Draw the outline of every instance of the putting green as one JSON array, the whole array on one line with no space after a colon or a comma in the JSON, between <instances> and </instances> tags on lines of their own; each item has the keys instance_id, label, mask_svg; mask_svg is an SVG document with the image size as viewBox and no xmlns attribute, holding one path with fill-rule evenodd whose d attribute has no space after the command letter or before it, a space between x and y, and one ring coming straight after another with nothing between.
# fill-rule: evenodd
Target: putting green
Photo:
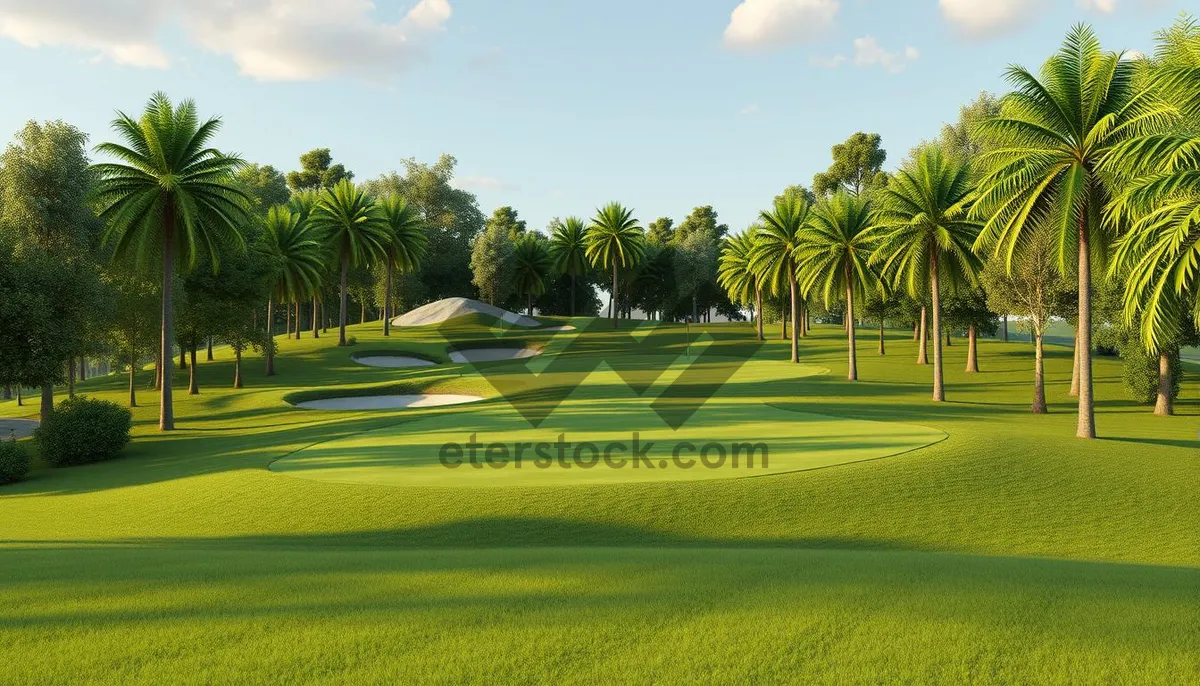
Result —
<instances>
[{"instance_id":1,"label":"putting green","mask_svg":"<svg viewBox=\"0 0 1200 686\"><path fill-rule=\"evenodd\" d=\"M913 424L856 420L781 409L766 403L794 400L794 384L799 378L825 372L823 368L762 360L705 362L712 374L701 374L687 361L656 360L642 368L662 370L640 380L650 385L640 397L624 383L643 371L626 372L624 378L605 365L590 374L536 427L502 397L468 409L423 414L387 427L310 446L272 463L272 471L319 481L400 486L497 487L726 479L779 474L895 455L940 441L946 433ZM688 386L719 385L715 395L700 406ZM679 412L698 405L698 409L675 430L663 417L679 420ZM712 384L722 370L733 377L723 384ZM540 402L534 389L526 402Z\"/></svg>"}]
</instances>

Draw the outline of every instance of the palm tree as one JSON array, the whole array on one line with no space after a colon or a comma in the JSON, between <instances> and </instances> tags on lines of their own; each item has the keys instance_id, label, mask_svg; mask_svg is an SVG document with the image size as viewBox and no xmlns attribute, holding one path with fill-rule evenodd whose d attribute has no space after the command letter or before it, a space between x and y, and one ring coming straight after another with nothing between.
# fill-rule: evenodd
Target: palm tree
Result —
<instances>
[{"instance_id":1,"label":"palm tree","mask_svg":"<svg viewBox=\"0 0 1200 686\"><path fill-rule=\"evenodd\" d=\"M588 269L587 257L586 228L584 220L577 217L569 217L561 222L555 222L550 240L550 253L554 263L555 272L569 276L571 280L570 297L570 314L573 318L576 314L576 286L577 278L587 273Z\"/></svg>"},{"instance_id":2,"label":"palm tree","mask_svg":"<svg viewBox=\"0 0 1200 686\"><path fill-rule=\"evenodd\" d=\"M350 267L367 263L384 255L388 239L389 225L386 217L372 197L347 179L322 192L320 200L309 221L317 230L321 231L337 258L340 270L339 346L347 345L346 335L348 296L348 276Z\"/></svg>"},{"instance_id":3,"label":"palm tree","mask_svg":"<svg viewBox=\"0 0 1200 686\"><path fill-rule=\"evenodd\" d=\"M751 255L751 268L761 281L770 284L774 295L779 295L782 290L782 284L787 284L790 301L791 327L791 362L799 363L798 339L800 334L799 309L799 299L800 293L797 281L797 266L796 255L802 233L809 225L812 213L811 204L799 193L786 193L776 199L773 210L760 212L762 227Z\"/></svg>"},{"instance_id":4,"label":"palm tree","mask_svg":"<svg viewBox=\"0 0 1200 686\"><path fill-rule=\"evenodd\" d=\"M643 259L645 252L645 237L641 226L632 215L632 210L615 201L598 209L585 236L586 247L585 254L594 266L612 270L610 315L615 329L618 325L617 311L618 297L618 268L631 268Z\"/></svg>"},{"instance_id":5,"label":"palm tree","mask_svg":"<svg viewBox=\"0 0 1200 686\"><path fill-rule=\"evenodd\" d=\"M161 259L162 296L160 358L164 371L161 389L159 430L174 430L171 375L169 370L174 338L172 286L177 261L189 268L195 265L201 253L207 254L214 270L219 268L220 246L243 245L238 227L248 222L250 199L239 190L233 176L243 161L208 146L222 125L218 117L200 123L193 100L185 100L177 107L162 93L153 94L139 121L119 112L112 125L124 143L102 143L96 150L118 161L94 165L100 179L97 191L101 219L107 226L104 239L118 257L133 256L142 269L153 255Z\"/></svg>"},{"instance_id":6,"label":"palm tree","mask_svg":"<svg viewBox=\"0 0 1200 686\"><path fill-rule=\"evenodd\" d=\"M1104 53L1092 29L1077 25L1067 36L1060 51L1045 63L1039 77L1018 66L1010 68L1006 77L1015 90L1003 98L1000 116L984 121L979 129L995 139L994 148L982 156L986 172L980 184L977 214L986 221L979 239L979 248L990 248L1011 263L1014 252L1036 226L1043 223L1054 229L1060 271L1069 272L1072 258L1076 261L1079 290L1076 352L1079 362L1079 401L1077 436L1094 439L1095 431L1091 352L1091 294L1093 253L1101 255L1114 228L1103 211L1113 195L1099 166L1114 147L1170 120L1173 110L1148 89L1135 87L1135 64L1118 53Z\"/></svg>"},{"instance_id":7,"label":"palm tree","mask_svg":"<svg viewBox=\"0 0 1200 686\"><path fill-rule=\"evenodd\" d=\"M286 206L275 206L268 211L259 248L267 257L273 268L270 283L267 314L267 324L272 340L266 351L267 376L275 375L273 333L274 301L284 303L319 291L325 269L326 247L321 237L309 224L300 221L300 215L292 211Z\"/></svg>"},{"instance_id":8,"label":"palm tree","mask_svg":"<svg viewBox=\"0 0 1200 686\"><path fill-rule=\"evenodd\" d=\"M1177 351L1187 316L1200 328L1200 172L1200 137L1192 130L1182 127L1128 140L1113 147L1101 168L1128 181L1108 206L1117 223L1130 229L1115 245L1109 278L1124 280L1124 315L1127 324L1135 324L1146 351L1159 357L1159 385L1154 413L1161 415L1173 414L1171 353ZM1159 33L1155 58L1148 62L1150 84L1193 122L1200 121L1200 27L1191 18L1183 18L1170 28Z\"/></svg>"},{"instance_id":9,"label":"palm tree","mask_svg":"<svg viewBox=\"0 0 1200 686\"><path fill-rule=\"evenodd\" d=\"M718 264L718 285L726 289L731 301L740 304L754 302L757 340L764 340L762 313L762 288L758 278L751 268L750 258L757 240L757 235L760 228L756 224L740 234L725 238Z\"/></svg>"},{"instance_id":10,"label":"palm tree","mask_svg":"<svg viewBox=\"0 0 1200 686\"><path fill-rule=\"evenodd\" d=\"M972 193L969 168L966 162L946 157L938 147L927 147L917 157L894 175L880 195L876 219L879 242L872 260L897 288L903 287L915 298L928 291L931 300L934 352L933 400L938 403L945 399L943 374L940 295L944 286L952 288L962 283L975 284L982 263L972 250L979 233L979 223L969 217L969 203Z\"/></svg>"},{"instance_id":11,"label":"palm tree","mask_svg":"<svg viewBox=\"0 0 1200 686\"><path fill-rule=\"evenodd\" d=\"M383 336L390 336L391 307L393 272L398 269L402 273L410 273L418 269L428 247L428 236L426 232L424 220L419 210L400 196L385 196L380 205L389 226L384 247L385 275L385 298L383 322Z\"/></svg>"},{"instance_id":12,"label":"palm tree","mask_svg":"<svg viewBox=\"0 0 1200 686\"><path fill-rule=\"evenodd\" d=\"M864 300L866 291L879 280L870 263L877 238L873 233L872 205L865 197L840 191L822 200L814 207L810 224L802 233L796 254L803 290L810 292L821 292L827 307L844 295L846 326L848 345L848 380L857 381L856 331L854 323L855 313L855 297Z\"/></svg>"},{"instance_id":13,"label":"palm tree","mask_svg":"<svg viewBox=\"0 0 1200 686\"><path fill-rule=\"evenodd\" d=\"M293 193L287 203L288 208L299 216L299 223L305 225L320 201L320 195L316 190L301 190ZM320 286L311 291L312 305L312 335L314 339L320 337L318 313L321 303ZM299 322L297 322L297 339L299 339ZM297 318L299 316L297 304Z\"/></svg>"},{"instance_id":14,"label":"palm tree","mask_svg":"<svg viewBox=\"0 0 1200 686\"><path fill-rule=\"evenodd\" d=\"M516 293L527 297L528 315L533 316L533 299L544 294L546 290L546 280L554 269L554 263L545 240L540 235L530 232L521 235L515 243L513 253L513 276Z\"/></svg>"}]
</instances>

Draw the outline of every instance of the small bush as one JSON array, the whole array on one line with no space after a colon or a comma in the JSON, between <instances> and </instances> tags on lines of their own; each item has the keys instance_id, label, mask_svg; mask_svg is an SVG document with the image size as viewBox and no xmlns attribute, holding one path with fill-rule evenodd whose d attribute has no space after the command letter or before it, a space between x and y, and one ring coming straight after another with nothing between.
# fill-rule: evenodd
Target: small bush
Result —
<instances>
[{"instance_id":1,"label":"small bush","mask_svg":"<svg viewBox=\"0 0 1200 686\"><path fill-rule=\"evenodd\" d=\"M108 460L117 456L129 441L132 419L128 409L111 402L78 396L59 403L33 434L44 460L52 466L60 467Z\"/></svg>"},{"instance_id":2,"label":"small bush","mask_svg":"<svg viewBox=\"0 0 1200 686\"><path fill-rule=\"evenodd\" d=\"M30 459L24 446L13 440L0 440L0 485L18 482L24 479L30 469Z\"/></svg>"},{"instance_id":3,"label":"small bush","mask_svg":"<svg viewBox=\"0 0 1200 686\"><path fill-rule=\"evenodd\" d=\"M347 346L352 346L357 345L357 337L352 335L347 338Z\"/></svg>"}]
</instances>

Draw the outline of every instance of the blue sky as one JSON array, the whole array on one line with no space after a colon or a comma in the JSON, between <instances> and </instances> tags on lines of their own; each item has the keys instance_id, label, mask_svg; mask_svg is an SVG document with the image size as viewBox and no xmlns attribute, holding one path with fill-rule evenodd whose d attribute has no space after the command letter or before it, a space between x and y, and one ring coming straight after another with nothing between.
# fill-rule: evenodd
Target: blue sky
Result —
<instances>
[{"instance_id":1,"label":"blue sky","mask_svg":"<svg viewBox=\"0 0 1200 686\"><path fill-rule=\"evenodd\" d=\"M403 157L432 161L445 151L459 158L459 184L477 193L484 212L508 203L539 229L553 216L589 215L597 205L615 199L634 207L644 222L663 215L680 219L696 205L712 204L728 224L740 230L787 184L804 183L829 165L829 147L857 130L880 132L892 166L917 142L931 136L980 90L1002 91L1004 66L1014 62L1035 68L1055 49L1071 23L1089 21L1110 49L1153 50L1153 32L1200 3L1166 0L853 0L405 0L0 0L0 132L14 132L28 119L63 118L103 141L115 109L136 113L153 90L196 99L203 114L221 114L226 123L217 145L288 171L310 147L328 147L362 179L398 168Z\"/></svg>"}]
</instances>

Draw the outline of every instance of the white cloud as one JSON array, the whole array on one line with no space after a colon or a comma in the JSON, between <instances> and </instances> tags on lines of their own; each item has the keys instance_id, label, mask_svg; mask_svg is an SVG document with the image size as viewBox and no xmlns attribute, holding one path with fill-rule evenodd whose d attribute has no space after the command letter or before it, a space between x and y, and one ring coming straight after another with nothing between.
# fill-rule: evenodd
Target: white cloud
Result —
<instances>
[{"instance_id":1,"label":"white cloud","mask_svg":"<svg viewBox=\"0 0 1200 686\"><path fill-rule=\"evenodd\" d=\"M0 34L30 47L67 46L82 49L121 64L165 68L171 60L157 39L165 29L180 27L193 42L204 49L231 57L244 75L265 80L315 80L342 74L356 74L371 78L388 78L421 56L421 39L439 30L452 14L449 0L421 0L406 13L391 21L375 19L376 5L370 0L0 0Z\"/></svg>"},{"instance_id":2,"label":"white cloud","mask_svg":"<svg viewBox=\"0 0 1200 686\"><path fill-rule=\"evenodd\" d=\"M996 35L1018 28L1023 25L1035 15L1039 5L1035 0L938 0L944 17L957 27L959 31L968 36L982 37ZM1110 0L1095 0L1103 3Z\"/></svg>"},{"instance_id":3,"label":"white cloud","mask_svg":"<svg viewBox=\"0 0 1200 686\"><path fill-rule=\"evenodd\" d=\"M169 56L156 44L155 33L171 12L167 2L141 2L134 0L0 0L0 34L30 48L69 46L79 48L121 64L143 67L166 68L169 64Z\"/></svg>"},{"instance_id":4,"label":"white cloud","mask_svg":"<svg viewBox=\"0 0 1200 686\"><path fill-rule=\"evenodd\" d=\"M458 189L465 190L506 191L514 191L520 189L517 185L491 177L485 176L466 176L462 177L455 177L451 182L451 186Z\"/></svg>"},{"instance_id":5,"label":"white cloud","mask_svg":"<svg viewBox=\"0 0 1200 686\"><path fill-rule=\"evenodd\" d=\"M724 33L724 42L727 48L745 50L768 49L812 39L821 35L832 25L840 6L839 0L743 0L732 12L730 22Z\"/></svg>"},{"instance_id":6,"label":"white cloud","mask_svg":"<svg viewBox=\"0 0 1200 686\"><path fill-rule=\"evenodd\" d=\"M750 104L740 110L739 114L743 116L750 116L758 113L759 109L758 104Z\"/></svg>"},{"instance_id":7,"label":"white cloud","mask_svg":"<svg viewBox=\"0 0 1200 686\"><path fill-rule=\"evenodd\" d=\"M1107 14L1111 14L1117 10L1118 0L1077 0L1077 4L1082 8Z\"/></svg>"},{"instance_id":8,"label":"white cloud","mask_svg":"<svg viewBox=\"0 0 1200 686\"><path fill-rule=\"evenodd\" d=\"M920 55L918 50L911 46L906 46L902 51L890 52L883 48L874 37L869 35L854 39L854 65L864 67L879 66L892 73L898 73L904 70L908 64L918 59Z\"/></svg>"},{"instance_id":9,"label":"white cloud","mask_svg":"<svg viewBox=\"0 0 1200 686\"><path fill-rule=\"evenodd\" d=\"M823 57L813 56L809 58L810 65L831 69L836 69L846 62L847 58L841 54L837 54L829 57Z\"/></svg>"}]
</instances>

